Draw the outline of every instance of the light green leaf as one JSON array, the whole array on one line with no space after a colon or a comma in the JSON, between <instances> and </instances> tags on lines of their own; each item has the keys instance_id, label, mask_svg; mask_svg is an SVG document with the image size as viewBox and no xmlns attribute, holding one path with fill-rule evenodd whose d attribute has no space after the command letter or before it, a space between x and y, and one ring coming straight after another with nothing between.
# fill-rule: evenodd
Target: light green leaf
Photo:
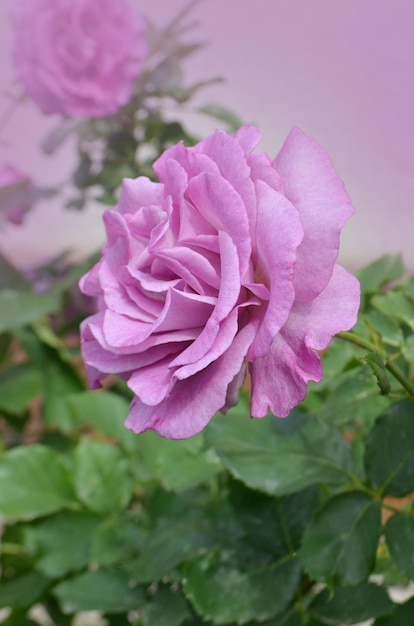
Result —
<instances>
[{"instance_id":1,"label":"light green leaf","mask_svg":"<svg viewBox=\"0 0 414 626\"><path fill-rule=\"evenodd\" d=\"M60 298L52 293L41 294L24 289L20 290L6 289L0 290L0 332L11 330L31 323L43 316L48 314L58 312L60 305Z\"/></svg>"},{"instance_id":2,"label":"light green leaf","mask_svg":"<svg viewBox=\"0 0 414 626\"><path fill-rule=\"evenodd\" d=\"M380 504L374 501L364 492L355 491L342 494L334 497L328 501L310 523L305 532L301 549L299 555L304 568L311 577L330 586L344 586L357 585L366 580L374 567L376 550L378 545L380 529Z\"/></svg>"},{"instance_id":3,"label":"light green leaf","mask_svg":"<svg viewBox=\"0 0 414 626\"><path fill-rule=\"evenodd\" d=\"M107 443L97 441L84 437L80 442L75 450L74 467L74 480L76 491L80 500L90 509L98 513L122 512L132 496L132 482L129 472L127 460L119 449Z\"/></svg>"},{"instance_id":4,"label":"light green leaf","mask_svg":"<svg viewBox=\"0 0 414 626\"><path fill-rule=\"evenodd\" d=\"M136 448L138 437L125 427L124 423L129 411L129 404L127 400L115 394L108 391L85 391L75 394L71 394L67 396L67 401L74 419L80 426L87 425L91 427L95 430L103 433L114 439L117 442L126 450L130 452Z\"/></svg>"},{"instance_id":5,"label":"light green leaf","mask_svg":"<svg viewBox=\"0 0 414 626\"><path fill-rule=\"evenodd\" d=\"M110 613L121 613L132 610L136 610L144 605L147 599L140 588L131 588L129 578L117 570L97 570L82 574L58 585L52 591L59 601L65 613L73 613L79 611L97 610Z\"/></svg>"},{"instance_id":6,"label":"light green leaf","mask_svg":"<svg viewBox=\"0 0 414 626\"><path fill-rule=\"evenodd\" d=\"M225 123L231 131L235 131L239 129L243 124L239 117L234 113L228 109L220 105L214 104L210 104L198 108L199 112L209 116L217 120Z\"/></svg>"},{"instance_id":7,"label":"light green leaf","mask_svg":"<svg viewBox=\"0 0 414 626\"><path fill-rule=\"evenodd\" d=\"M371 293L376 291L384 285L403 276L405 269L403 263L402 257L399 253L395 255L386 255L360 270L357 275L360 282L362 291Z\"/></svg>"},{"instance_id":8,"label":"light green leaf","mask_svg":"<svg viewBox=\"0 0 414 626\"><path fill-rule=\"evenodd\" d=\"M33 365L26 363L16 365L4 370L0 374L0 409L18 415L22 414L25 410L29 402L42 391L42 377L39 371Z\"/></svg>"},{"instance_id":9,"label":"light green leaf","mask_svg":"<svg viewBox=\"0 0 414 626\"><path fill-rule=\"evenodd\" d=\"M340 484L346 479L348 473L352 468L352 452L349 444L338 431L314 416L301 414L293 411L284 421L270 415L266 419L250 420L238 406L225 416L216 416L209 425L206 432L207 440L233 475L250 487L274 495L283 495L295 492L317 483Z\"/></svg>"},{"instance_id":10,"label":"light green leaf","mask_svg":"<svg viewBox=\"0 0 414 626\"><path fill-rule=\"evenodd\" d=\"M414 301L404 293L402 291L392 290L385 294L376 296L372 300L372 304L379 310L384 313L403 321L414 330Z\"/></svg>"},{"instance_id":11,"label":"light green leaf","mask_svg":"<svg viewBox=\"0 0 414 626\"><path fill-rule=\"evenodd\" d=\"M4 454L0 461L0 514L9 519L28 519L57 511L71 506L74 502L74 493L67 470L58 453L49 448L39 445L33 445L28 447L17 447Z\"/></svg>"},{"instance_id":12,"label":"light green leaf","mask_svg":"<svg viewBox=\"0 0 414 626\"><path fill-rule=\"evenodd\" d=\"M223 468L219 459L212 450L204 450L204 436L203 433L190 439L174 441L164 439L160 442L160 446L156 460L156 465L161 482L166 489L178 492L188 489L208 480L218 474Z\"/></svg>"}]
</instances>

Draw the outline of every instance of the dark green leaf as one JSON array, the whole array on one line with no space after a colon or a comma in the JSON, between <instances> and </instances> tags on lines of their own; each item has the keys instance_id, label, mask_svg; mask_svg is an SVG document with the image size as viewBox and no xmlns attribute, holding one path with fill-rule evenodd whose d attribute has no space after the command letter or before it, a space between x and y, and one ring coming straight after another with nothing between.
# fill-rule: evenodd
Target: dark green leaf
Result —
<instances>
[{"instance_id":1,"label":"dark green leaf","mask_svg":"<svg viewBox=\"0 0 414 626\"><path fill-rule=\"evenodd\" d=\"M414 489L414 404L406 399L392 405L378 418L368 437L366 450L365 461L367 476L375 489L380 489L384 493L399 497L406 495Z\"/></svg>"},{"instance_id":2,"label":"dark green leaf","mask_svg":"<svg viewBox=\"0 0 414 626\"><path fill-rule=\"evenodd\" d=\"M367 583L355 587L336 589L332 595L328 589L323 590L315 599L309 607L309 612L313 615L322 620L323 623L341 626L350 625L367 620L367 619L384 615L391 613L395 606L389 598L385 589L372 583Z\"/></svg>"},{"instance_id":3,"label":"dark green leaf","mask_svg":"<svg viewBox=\"0 0 414 626\"><path fill-rule=\"evenodd\" d=\"M53 591L60 602L64 613L70 613L81 611L97 610L111 613L119 613L140 608L147 601L141 589L137 588L131 588L129 579L123 574L115 570L98 570L85 573L62 583L56 586Z\"/></svg>"},{"instance_id":4,"label":"dark green leaf","mask_svg":"<svg viewBox=\"0 0 414 626\"><path fill-rule=\"evenodd\" d=\"M376 291L384 285L394 280L401 278L405 270L403 263L402 256L399 254L395 255L386 255L359 271L357 275L360 281L362 291L371 293Z\"/></svg>"},{"instance_id":5,"label":"dark green leaf","mask_svg":"<svg viewBox=\"0 0 414 626\"><path fill-rule=\"evenodd\" d=\"M26 545L28 549L36 558L36 569L51 578L61 577L69 572L78 570L87 565L90 557L92 540L97 529L102 522L100 518L86 511L67 511L45 520L36 525L29 526L26 530Z\"/></svg>"},{"instance_id":6,"label":"dark green leaf","mask_svg":"<svg viewBox=\"0 0 414 626\"><path fill-rule=\"evenodd\" d=\"M374 566L380 531L380 504L373 501L366 493L355 491L336 496L329 500L310 523L305 532L300 557L304 567L310 576L331 586L340 586L356 585L366 580Z\"/></svg>"},{"instance_id":7,"label":"dark green leaf","mask_svg":"<svg viewBox=\"0 0 414 626\"><path fill-rule=\"evenodd\" d=\"M393 614L387 617L381 617L375 621L374 626L412 626L414 623L414 598L410 598L406 603L397 606Z\"/></svg>"},{"instance_id":8,"label":"dark green leaf","mask_svg":"<svg viewBox=\"0 0 414 626\"><path fill-rule=\"evenodd\" d=\"M386 541L392 557L398 568L410 579L414 579L414 518L405 514L396 512L389 520L386 526L385 531Z\"/></svg>"},{"instance_id":9,"label":"dark green leaf","mask_svg":"<svg viewBox=\"0 0 414 626\"><path fill-rule=\"evenodd\" d=\"M257 552L262 552L273 558L281 557L289 552L294 552L299 548L304 530L318 502L318 494L316 488L310 488L298 493L277 498L247 488L241 483L235 480L230 489L230 500L236 517L245 533L242 541L254 545Z\"/></svg>"},{"instance_id":10,"label":"dark green leaf","mask_svg":"<svg viewBox=\"0 0 414 626\"><path fill-rule=\"evenodd\" d=\"M226 551L214 550L190 564L185 570L184 593L196 610L203 618L212 620L214 624L243 623L253 619L262 621L271 617L282 611L287 606L294 594L299 580L300 572L298 564L295 560L284 560L264 567L247 571L240 569L237 556Z\"/></svg>"},{"instance_id":11,"label":"dark green leaf","mask_svg":"<svg viewBox=\"0 0 414 626\"><path fill-rule=\"evenodd\" d=\"M29 608L41 598L51 581L40 573L33 571L7 582L1 583L0 590L0 608L6 607L19 608Z\"/></svg>"},{"instance_id":12,"label":"dark green leaf","mask_svg":"<svg viewBox=\"0 0 414 626\"><path fill-rule=\"evenodd\" d=\"M0 514L9 519L27 519L54 512L72 505L74 501L74 496L68 473L59 455L51 449L40 445L33 445L28 447L18 447L7 452L0 460Z\"/></svg>"},{"instance_id":13,"label":"dark green leaf","mask_svg":"<svg viewBox=\"0 0 414 626\"><path fill-rule=\"evenodd\" d=\"M181 626L185 620L191 616L188 605L182 595L181 590L173 591L165 586L161 586L157 591L151 602L146 608L142 620L142 626Z\"/></svg>"},{"instance_id":14,"label":"dark green leaf","mask_svg":"<svg viewBox=\"0 0 414 626\"><path fill-rule=\"evenodd\" d=\"M42 377L39 371L35 367L25 362L24 364L16 365L4 370L0 374L0 409L18 415L22 414L25 410L29 402L42 391Z\"/></svg>"},{"instance_id":15,"label":"dark green leaf","mask_svg":"<svg viewBox=\"0 0 414 626\"><path fill-rule=\"evenodd\" d=\"M129 472L127 460L119 449L109 444L93 440L85 437L80 441L75 452L74 467L74 482L79 499L92 510L99 513L123 512L132 495L132 482Z\"/></svg>"},{"instance_id":16,"label":"dark green leaf","mask_svg":"<svg viewBox=\"0 0 414 626\"><path fill-rule=\"evenodd\" d=\"M140 583L148 583L160 580L171 573L174 568L190 558L195 558L205 546L211 544L211 540L205 532L185 521L180 522L171 518L169 526L157 529L150 535L142 547L138 557L129 561L126 565L128 572Z\"/></svg>"},{"instance_id":17,"label":"dark green leaf","mask_svg":"<svg viewBox=\"0 0 414 626\"><path fill-rule=\"evenodd\" d=\"M131 559L142 547L145 541L144 533L136 523L123 516L111 516L97 530L93 538L91 552L91 559L95 562L103 566L111 566Z\"/></svg>"},{"instance_id":18,"label":"dark green leaf","mask_svg":"<svg viewBox=\"0 0 414 626\"><path fill-rule=\"evenodd\" d=\"M349 444L338 431L314 416L292 412L286 420L281 420L272 416L259 420L251 420L237 407L225 416L216 416L207 429L207 439L232 474L250 487L275 495L283 495L297 491L318 483L339 484L345 480L352 467L352 452Z\"/></svg>"}]
</instances>

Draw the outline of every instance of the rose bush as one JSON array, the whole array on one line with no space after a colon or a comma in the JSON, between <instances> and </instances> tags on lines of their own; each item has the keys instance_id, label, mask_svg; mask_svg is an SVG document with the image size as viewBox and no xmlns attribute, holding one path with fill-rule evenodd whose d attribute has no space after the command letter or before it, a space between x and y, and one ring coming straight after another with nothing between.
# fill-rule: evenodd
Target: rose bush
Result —
<instances>
[{"instance_id":1,"label":"rose bush","mask_svg":"<svg viewBox=\"0 0 414 626\"><path fill-rule=\"evenodd\" d=\"M334 262L338 254L340 230L354 209L323 148L299 129L293 129L273 163L264 152L253 152L261 136L255 127L242 127L233 138L220 130L191 149L181 143L166 151L153 165L160 182L155 183L144 177L124 181L118 205L104 214L107 242L100 261L80 282L84 293L98 298L99 311L82 323L82 350L91 386L96 388L108 373L115 373L124 378L135 395L126 424L137 433L150 428L169 438L186 438L202 430L214 413L235 404L248 366L251 374L251 416L264 417L269 409L282 418L305 396L307 381L322 379L322 366L317 351L325 349L334 334L355 324L359 302L359 282Z\"/></svg>"},{"instance_id":2,"label":"rose bush","mask_svg":"<svg viewBox=\"0 0 414 626\"><path fill-rule=\"evenodd\" d=\"M141 66L147 50L144 36L145 24L138 12L125 0L18 0L14 15L15 33L15 65L27 93L45 114L57 113L77 117L103 117L114 113L130 99L134 82L141 70Z\"/></svg>"}]
</instances>

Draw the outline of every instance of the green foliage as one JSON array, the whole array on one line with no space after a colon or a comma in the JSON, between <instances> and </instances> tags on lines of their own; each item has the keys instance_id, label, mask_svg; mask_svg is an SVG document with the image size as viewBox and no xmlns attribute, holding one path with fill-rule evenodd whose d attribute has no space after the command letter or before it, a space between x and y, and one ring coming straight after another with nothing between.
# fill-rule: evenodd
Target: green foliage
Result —
<instances>
[{"instance_id":1,"label":"green foliage","mask_svg":"<svg viewBox=\"0 0 414 626\"><path fill-rule=\"evenodd\" d=\"M11 608L5 626L37 626L27 612L39 603L54 625L71 626L79 611L98 610L110 626L239 626L346 626L372 619L376 626L403 626L414 623L413 600L399 606L389 599L388 586L414 580L414 521L412 505L414 486L414 404L408 390L414 343L410 304L414 301L412 281L402 281L400 260L389 257L362 272L365 289L362 312L355 331L369 347L368 352L337 337L324 356L325 378L320 384L311 384L307 399L283 421L271 415L262 420L250 420L247 401L243 400L225 416L218 414L201 434L187 441L169 441L150 431L138 437L124 428L131 395L123 383L98 391L86 391L72 328L60 314L49 317L34 311L1 337L0 396L3 443L0 458L0 513L5 525L0 546L0 607ZM58 290L61 296L80 272L75 267ZM381 511L386 510L392 515L382 524ZM381 575L381 584L370 581L373 574ZM387 282L398 280L390 292ZM114 135L111 149L119 149ZM402 381L394 376L396 366Z\"/></svg>"}]
</instances>

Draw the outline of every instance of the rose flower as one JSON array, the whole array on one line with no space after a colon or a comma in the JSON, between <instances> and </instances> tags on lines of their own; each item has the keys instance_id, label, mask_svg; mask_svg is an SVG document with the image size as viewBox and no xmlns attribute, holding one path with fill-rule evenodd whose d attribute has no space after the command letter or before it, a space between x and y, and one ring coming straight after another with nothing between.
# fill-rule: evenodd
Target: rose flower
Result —
<instances>
[{"instance_id":1,"label":"rose flower","mask_svg":"<svg viewBox=\"0 0 414 626\"><path fill-rule=\"evenodd\" d=\"M154 164L159 184L144 177L124 180L117 208L104 212L107 240L101 259L81 281L82 292L98 298L99 312L82 322L82 353L91 386L96 388L109 372L123 377L135 396L125 425L138 433L150 428L169 438L185 438L200 432L216 412L235 404L248 366L251 374L251 416L264 417L270 408L274 415L283 417L305 397L307 381L322 379L322 365L317 351L325 349L335 333L354 326L359 304L359 282L335 262L338 252L340 230L354 209L323 148L297 128L292 130L274 162L264 152L252 152L261 136L255 127L242 127L233 138L220 130L191 149L179 144L167 150Z\"/></svg>"},{"instance_id":2,"label":"rose flower","mask_svg":"<svg viewBox=\"0 0 414 626\"><path fill-rule=\"evenodd\" d=\"M146 26L139 13L130 5L128 0L18 0L14 14L15 34L15 63L17 71L28 95L45 114L59 113L67 116L96 118L111 115L128 102L131 96L135 79L140 74L142 63L147 51L144 35Z\"/></svg>"}]
</instances>

